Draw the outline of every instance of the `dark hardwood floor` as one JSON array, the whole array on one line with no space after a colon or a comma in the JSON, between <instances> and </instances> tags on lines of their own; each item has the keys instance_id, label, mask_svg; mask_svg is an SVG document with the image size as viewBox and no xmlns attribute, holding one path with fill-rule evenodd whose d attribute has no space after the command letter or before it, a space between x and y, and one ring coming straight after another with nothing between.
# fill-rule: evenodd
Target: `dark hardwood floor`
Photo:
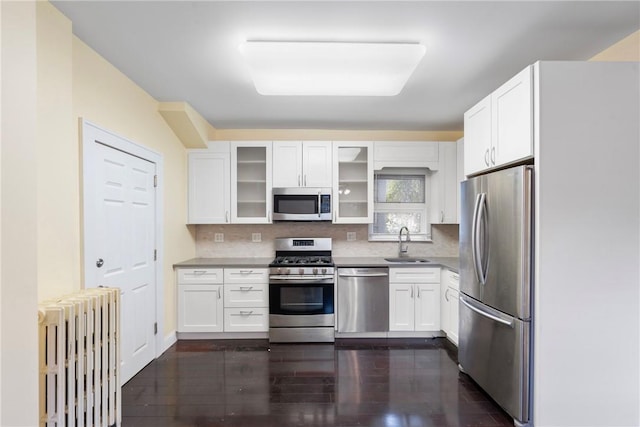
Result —
<instances>
[{"instance_id":1,"label":"dark hardwood floor","mask_svg":"<svg viewBox=\"0 0 640 427\"><path fill-rule=\"evenodd\" d=\"M245 426L249 427L336 426L420 427L427 426L513 426L512 420L466 376L457 370L457 349L444 338L403 340L341 340L335 344L270 344L265 340L232 340L180 341L159 358L146 367L123 387L123 426Z\"/></svg>"}]
</instances>

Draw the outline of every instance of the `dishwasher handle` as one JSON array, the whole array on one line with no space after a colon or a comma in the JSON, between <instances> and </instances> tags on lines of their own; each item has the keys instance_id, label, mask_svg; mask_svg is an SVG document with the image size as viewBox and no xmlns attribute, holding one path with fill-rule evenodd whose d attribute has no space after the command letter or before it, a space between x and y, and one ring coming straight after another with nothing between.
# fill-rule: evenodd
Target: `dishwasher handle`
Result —
<instances>
[{"instance_id":1,"label":"dishwasher handle","mask_svg":"<svg viewBox=\"0 0 640 427\"><path fill-rule=\"evenodd\" d=\"M339 271L338 276L341 277L388 277L388 273L340 273Z\"/></svg>"}]
</instances>

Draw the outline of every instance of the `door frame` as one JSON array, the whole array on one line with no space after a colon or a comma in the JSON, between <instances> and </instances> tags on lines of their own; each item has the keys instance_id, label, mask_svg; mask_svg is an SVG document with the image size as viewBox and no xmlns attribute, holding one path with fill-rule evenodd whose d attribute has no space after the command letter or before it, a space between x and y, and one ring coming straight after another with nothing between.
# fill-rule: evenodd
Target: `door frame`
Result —
<instances>
[{"instance_id":1,"label":"door frame","mask_svg":"<svg viewBox=\"0 0 640 427\"><path fill-rule=\"evenodd\" d=\"M90 282L85 266L91 261L87 259L88 255L85 250L87 237L87 227L85 213L91 208L90 204L91 196L85 183L89 182L89 168L84 165L90 165L95 158L95 141L100 141L101 144L153 163L156 165L157 184L155 195L155 242L157 253L155 264L155 317L158 332L155 336L154 345L155 358L159 357L164 351L164 286L163 267L164 263L163 216L164 197L163 192L163 155L157 152L101 127L80 117L79 122L82 155L81 170L82 180L81 184L82 204L82 239L81 243L83 256L82 268L83 288Z\"/></svg>"}]
</instances>

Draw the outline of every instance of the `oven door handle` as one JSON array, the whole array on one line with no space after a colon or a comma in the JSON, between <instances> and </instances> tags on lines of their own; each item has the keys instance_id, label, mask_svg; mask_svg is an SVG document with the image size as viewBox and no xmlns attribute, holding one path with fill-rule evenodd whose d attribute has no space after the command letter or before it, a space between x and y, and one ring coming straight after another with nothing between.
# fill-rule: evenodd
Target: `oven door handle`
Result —
<instances>
[{"instance_id":1,"label":"oven door handle","mask_svg":"<svg viewBox=\"0 0 640 427\"><path fill-rule=\"evenodd\" d=\"M327 279L328 278L314 279L279 279L271 278L268 283L272 285L293 284L324 284L333 285L333 278Z\"/></svg>"}]
</instances>

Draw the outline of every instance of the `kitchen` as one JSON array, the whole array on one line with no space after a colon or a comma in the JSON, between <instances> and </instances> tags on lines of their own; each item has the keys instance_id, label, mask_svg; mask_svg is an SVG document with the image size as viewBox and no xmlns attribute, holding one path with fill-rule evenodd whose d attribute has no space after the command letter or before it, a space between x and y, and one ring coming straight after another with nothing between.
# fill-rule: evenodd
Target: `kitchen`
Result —
<instances>
[{"instance_id":1,"label":"kitchen","mask_svg":"<svg viewBox=\"0 0 640 427\"><path fill-rule=\"evenodd\" d=\"M149 145L165 157L164 196L165 200L163 264L165 324L160 335L169 335L175 328L175 287L172 265L195 256L198 252L194 227L185 228L187 176L186 151L158 113L158 102L102 58L71 32L71 22L48 4L25 4L18 18L12 14L19 5L3 3L3 46L13 39L4 33L14 30L32 53L3 62L3 80L13 78L17 85L3 88L3 141L23 141L15 151L3 142L3 176L9 176L9 182L21 182L21 190L3 187L3 248L2 254L3 288L2 301L3 424L18 425L33 404L37 388L37 345L35 320L29 315L37 301L72 292L82 287L82 241L79 186L80 178L77 117L85 117L134 141ZM456 141L462 132L386 133L341 130L332 132L318 130L313 139L350 141L354 139L375 140L395 140ZM276 131L237 130L233 132L220 128L215 133L218 140L282 140ZM526 65L534 62L536 58L511 70L491 87L480 90L470 106ZM357 243L365 244L366 234L364 228L350 229L345 225L339 233L346 243L346 232L356 231ZM287 139L308 140L308 132L290 130ZM621 36L582 56L586 60L622 38ZM34 397L16 402L16 387L25 388L24 396ZM621 304L633 296L625 290L618 290ZM605 333L630 331L620 326L606 328ZM6 25L6 21L21 22L15 19L24 19L19 29ZM598 240L599 256L606 256L605 243ZM25 330L15 331L8 326L18 322L25 325ZM397 246L391 242L384 256L394 255ZM616 250L633 254L633 246L621 246ZM411 242L410 250L429 245ZM19 283L25 286L8 287L7 283ZM36 269L31 261L34 257L38 260ZM226 240L230 240L229 232L224 230ZM33 175L33 164L39 173ZM572 224L566 218L562 224ZM3 49L3 56L11 51Z\"/></svg>"}]
</instances>

